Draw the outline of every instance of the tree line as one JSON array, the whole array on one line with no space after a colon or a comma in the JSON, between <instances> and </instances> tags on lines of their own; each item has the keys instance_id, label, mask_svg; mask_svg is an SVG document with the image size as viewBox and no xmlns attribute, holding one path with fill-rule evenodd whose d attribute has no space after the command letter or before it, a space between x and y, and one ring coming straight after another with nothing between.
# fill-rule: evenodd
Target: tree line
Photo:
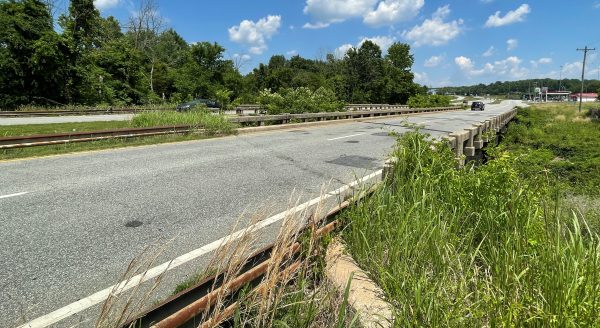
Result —
<instances>
[{"instance_id":1,"label":"tree line","mask_svg":"<svg viewBox=\"0 0 600 328\"><path fill-rule=\"evenodd\" d=\"M581 92L581 80L577 79L561 79L561 80L545 78L546 79L530 79L515 81L498 81L488 84L480 84L468 86L450 87L446 87L438 88L438 93L445 93L464 95L511 95L515 98L534 93L536 87L547 87L552 91L558 90L569 91L576 93ZM600 80L585 80L584 87L584 92L600 92Z\"/></svg>"},{"instance_id":2,"label":"tree line","mask_svg":"<svg viewBox=\"0 0 600 328\"><path fill-rule=\"evenodd\" d=\"M281 55L272 56L268 63L259 65L246 75L240 74L240 58L225 58L225 49L216 42L200 42L189 44L173 29L166 27L154 0L140 0L138 9L124 26L113 17L102 17L91 0L71 0L67 10L55 20L52 13L52 1L28 0L0 0L0 108L13 108L24 105L118 105L175 103L194 98L222 99L228 102L254 103L265 89L275 93L302 88L336 97L332 101L352 103L406 103L411 95L427 92L425 88L413 82L414 74L410 71L414 61L408 44L394 43L385 54L374 42L366 41L358 47L350 49L341 59L331 54L320 60L307 59L299 56L288 58Z\"/></svg>"}]
</instances>

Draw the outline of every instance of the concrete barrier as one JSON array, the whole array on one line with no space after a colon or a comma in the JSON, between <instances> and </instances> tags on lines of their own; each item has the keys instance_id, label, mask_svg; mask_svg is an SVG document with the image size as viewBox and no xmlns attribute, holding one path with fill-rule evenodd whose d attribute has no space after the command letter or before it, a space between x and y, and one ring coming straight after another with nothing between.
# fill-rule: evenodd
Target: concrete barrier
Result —
<instances>
[{"instance_id":1,"label":"concrete barrier","mask_svg":"<svg viewBox=\"0 0 600 328\"><path fill-rule=\"evenodd\" d=\"M504 133L509 122L518 114L516 108L476 124L471 127L464 130L451 133L448 138L448 141L455 152L456 158L459 166L465 165L465 159L476 156L476 152L484 147L486 143L487 143L497 140L497 138L491 138L499 134Z\"/></svg>"}]
</instances>

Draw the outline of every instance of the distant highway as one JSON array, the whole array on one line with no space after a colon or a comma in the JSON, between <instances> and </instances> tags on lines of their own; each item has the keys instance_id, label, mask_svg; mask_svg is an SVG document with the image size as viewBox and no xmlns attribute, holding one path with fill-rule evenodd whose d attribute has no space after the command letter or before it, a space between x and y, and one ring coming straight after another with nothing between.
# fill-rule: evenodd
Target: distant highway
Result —
<instances>
[{"instance_id":1,"label":"distant highway","mask_svg":"<svg viewBox=\"0 0 600 328\"><path fill-rule=\"evenodd\" d=\"M59 321L55 326L91 326L98 311L98 305L85 309L75 306L65 307L77 301L94 303L95 293L118 282L129 262L149 246L150 253L162 248L155 265L189 252L229 234L238 219L258 213L262 218L278 213L295 203L294 194L303 201L318 196L324 184L329 191L380 168L395 142L388 132L406 132L405 122L422 126L422 132L441 137L513 108L520 102L506 101L498 105L487 105L484 112L459 111L416 115L408 118L389 118L186 142L0 162L0 257L3 261L0 271L0 316L3 326L17 326L37 318L42 322L52 322L56 309L69 314L67 319ZM181 266L165 277L158 296L169 295L175 285L208 260L205 256ZM274 234L273 228L264 234Z\"/></svg>"}]
</instances>

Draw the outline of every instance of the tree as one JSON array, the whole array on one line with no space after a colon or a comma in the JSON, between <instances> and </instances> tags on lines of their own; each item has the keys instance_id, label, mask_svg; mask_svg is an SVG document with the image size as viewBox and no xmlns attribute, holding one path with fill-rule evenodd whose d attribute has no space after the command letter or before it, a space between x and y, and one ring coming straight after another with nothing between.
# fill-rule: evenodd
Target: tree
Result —
<instances>
[{"instance_id":1,"label":"tree","mask_svg":"<svg viewBox=\"0 0 600 328\"><path fill-rule=\"evenodd\" d=\"M164 19L160 16L157 4L155 0L141 0L138 11L130 17L128 29L133 41L134 48L147 56L149 63L149 88L154 94L154 78L155 68L157 61L157 46L159 42L159 35L164 31Z\"/></svg>"},{"instance_id":2,"label":"tree","mask_svg":"<svg viewBox=\"0 0 600 328\"><path fill-rule=\"evenodd\" d=\"M53 29L52 18L47 7L42 1L30 0L17 1L13 0L0 2L0 107L15 107L19 105L35 102L47 103L48 101L57 103L63 100L61 88L56 88L56 82L63 81L65 68L62 61L62 53L65 45Z\"/></svg>"},{"instance_id":3,"label":"tree","mask_svg":"<svg viewBox=\"0 0 600 328\"><path fill-rule=\"evenodd\" d=\"M226 110L229 106L231 99L232 91L225 89L220 89L216 91L215 96L220 105L220 109L221 113Z\"/></svg>"},{"instance_id":4,"label":"tree","mask_svg":"<svg viewBox=\"0 0 600 328\"><path fill-rule=\"evenodd\" d=\"M411 95L417 94L417 86L413 83L414 75L411 71L412 66L414 62L414 58L410 53L410 46L407 44L399 43L395 43L388 49L388 53L385 58L386 60L386 73L387 77L386 82L386 102L392 104L400 103L405 104Z\"/></svg>"}]
</instances>

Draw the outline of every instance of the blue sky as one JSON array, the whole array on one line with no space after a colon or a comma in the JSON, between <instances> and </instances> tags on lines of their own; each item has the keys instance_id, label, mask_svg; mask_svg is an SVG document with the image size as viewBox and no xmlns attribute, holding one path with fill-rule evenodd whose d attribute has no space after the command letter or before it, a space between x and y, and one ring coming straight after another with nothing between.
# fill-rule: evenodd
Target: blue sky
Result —
<instances>
[{"instance_id":1,"label":"blue sky","mask_svg":"<svg viewBox=\"0 0 600 328\"><path fill-rule=\"evenodd\" d=\"M458 85L544 77L557 78L561 75L568 78L579 78L581 71L582 53L575 50L587 46L600 49L600 0L537 0L523 1L501 0L470 0L454 1L420 0L229 0L213 1L155 0L168 26L174 28L190 43L201 41L216 41L227 49L226 57L236 57L242 64L244 74L274 54L292 55L297 54L307 58L324 58L325 54L332 52L341 56L348 47L359 45L362 40L371 39L385 48L395 41L410 43L415 59L414 70L417 82L433 86ZM135 13L140 0L95 0L103 16L113 15L125 24L129 16ZM595 52L588 57L587 78L598 78L600 59Z\"/></svg>"}]
</instances>

